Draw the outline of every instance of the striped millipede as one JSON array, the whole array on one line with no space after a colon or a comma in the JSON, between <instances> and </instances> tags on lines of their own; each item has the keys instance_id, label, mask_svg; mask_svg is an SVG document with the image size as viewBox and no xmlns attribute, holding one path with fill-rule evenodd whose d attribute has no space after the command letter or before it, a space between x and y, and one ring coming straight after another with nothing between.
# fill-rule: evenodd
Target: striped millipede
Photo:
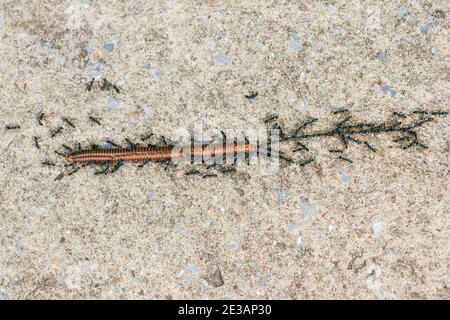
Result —
<instances>
[{"instance_id":1,"label":"striped millipede","mask_svg":"<svg viewBox=\"0 0 450 320\"><path fill-rule=\"evenodd\" d=\"M81 150L70 153L64 156L68 161L81 164L86 163L125 162L150 161L164 161L180 159L186 156L197 157L202 159L232 154L249 154L257 151L257 147L249 143L241 144L236 143L232 145L216 145L212 146L208 145L191 146L191 147L176 149L172 146L158 147L117 148L107 149L89 149Z\"/></svg>"}]
</instances>

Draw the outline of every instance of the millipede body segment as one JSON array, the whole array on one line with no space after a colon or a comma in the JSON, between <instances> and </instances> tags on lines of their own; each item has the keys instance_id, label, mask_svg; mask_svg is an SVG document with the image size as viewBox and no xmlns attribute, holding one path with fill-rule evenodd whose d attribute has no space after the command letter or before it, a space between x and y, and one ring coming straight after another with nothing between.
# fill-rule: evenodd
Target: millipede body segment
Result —
<instances>
[{"instance_id":1,"label":"millipede body segment","mask_svg":"<svg viewBox=\"0 0 450 320\"><path fill-rule=\"evenodd\" d=\"M173 146L159 147L116 148L106 149L88 149L72 152L64 156L68 161L76 163L95 163L116 162L121 161L125 162L148 161L164 161L178 159L188 156L205 159L223 155L234 154L249 154L257 151L257 147L251 144L235 144L231 145L203 145L180 148L175 149Z\"/></svg>"}]
</instances>

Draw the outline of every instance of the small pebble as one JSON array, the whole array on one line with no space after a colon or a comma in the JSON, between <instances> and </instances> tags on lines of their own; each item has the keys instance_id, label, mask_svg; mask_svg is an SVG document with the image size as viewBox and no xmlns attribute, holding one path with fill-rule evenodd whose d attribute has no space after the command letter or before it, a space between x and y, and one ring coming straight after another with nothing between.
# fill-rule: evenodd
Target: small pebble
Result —
<instances>
[{"instance_id":1,"label":"small pebble","mask_svg":"<svg viewBox=\"0 0 450 320\"><path fill-rule=\"evenodd\" d=\"M222 52L220 52L215 55L213 60L214 64L219 65L227 65L229 63L229 59L228 55Z\"/></svg>"},{"instance_id":2,"label":"small pebble","mask_svg":"<svg viewBox=\"0 0 450 320\"><path fill-rule=\"evenodd\" d=\"M214 287L219 287L223 285L224 283L223 277L219 268L217 268L213 275L207 280L209 280L208 282Z\"/></svg>"},{"instance_id":3,"label":"small pebble","mask_svg":"<svg viewBox=\"0 0 450 320\"><path fill-rule=\"evenodd\" d=\"M108 105L110 110L117 110L117 109L119 105L119 101L113 97L111 96L109 96L108 99Z\"/></svg>"},{"instance_id":4,"label":"small pebble","mask_svg":"<svg viewBox=\"0 0 450 320\"><path fill-rule=\"evenodd\" d=\"M344 184L348 184L350 182L350 178L346 170L345 169L341 169L343 170L340 170L340 176L341 180Z\"/></svg>"},{"instance_id":5,"label":"small pebble","mask_svg":"<svg viewBox=\"0 0 450 320\"><path fill-rule=\"evenodd\" d=\"M294 34L289 42L289 47L293 52L297 52L302 49L303 45L299 35L298 34Z\"/></svg>"},{"instance_id":6,"label":"small pebble","mask_svg":"<svg viewBox=\"0 0 450 320\"><path fill-rule=\"evenodd\" d=\"M394 90L391 86L387 85L383 85L381 88L382 91L387 94L390 95L391 98L395 97L397 93L396 90Z\"/></svg>"},{"instance_id":7,"label":"small pebble","mask_svg":"<svg viewBox=\"0 0 450 320\"><path fill-rule=\"evenodd\" d=\"M110 53L114 50L115 47L113 43L108 43L104 45L103 48Z\"/></svg>"},{"instance_id":8,"label":"small pebble","mask_svg":"<svg viewBox=\"0 0 450 320\"><path fill-rule=\"evenodd\" d=\"M64 65L66 60L65 61L65 57L63 56L59 56L57 61L59 61L57 62L61 65Z\"/></svg>"},{"instance_id":9,"label":"small pebble","mask_svg":"<svg viewBox=\"0 0 450 320\"><path fill-rule=\"evenodd\" d=\"M383 64L387 64L388 62L388 57L386 53L384 52L379 52L377 53L377 57Z\"/></svg>"},{"instance_id":10,"label":"small pebble","mask_svg":"<svg viewBox=\"0 0 450 320\"><path fill-rule=\"evenodd\" d=\"M287 198L288 195L286 191L281 191L277 192L277 195L278 199L282 200Z\"/></svg>"},{"instance_id":11,"label":"small pebble","mask_svg":"<svg viewBox=\"0 0 450 320\"><path fill-rule=\"evenodd\" d=\"M298 234L299 230L299 225L297 224L292 223L288 224L288 229L289 233L294 234L294 235Z\"/></svg>"},{"instance_id":12,"label":"small pebble","mask_svg":"<svg viewBox=\"0 0 450 320\"><path fill-rule=\"evenodd\" d=\"M261 277L259 281L258 281L260 285L264 285L269 281L271 277L270 275L266 275L266 276Z\"/></svg>"},{"instance_id":13,"label":"small pebble","mask_svg":"<svg viewBox=\"0 0 450 320\"><path fill-rule=\"evenodd\" d=\"M299 211L303 214L309 214L312 208L313 207L311 203L307 202L303 202L298 205L298 207Z\"/></svg>"},{"instance_id":14,"label":"small pebble","mask_svg":"<svg viewBox=\"0 0 450 320\"><path fill-rule=\"evenodd\" d=\"M375 233L373 234L378 234L382 232L383 228L383 224L380 222L376 222L372 224L372 231Z\"/></svg>"}]
</instances>

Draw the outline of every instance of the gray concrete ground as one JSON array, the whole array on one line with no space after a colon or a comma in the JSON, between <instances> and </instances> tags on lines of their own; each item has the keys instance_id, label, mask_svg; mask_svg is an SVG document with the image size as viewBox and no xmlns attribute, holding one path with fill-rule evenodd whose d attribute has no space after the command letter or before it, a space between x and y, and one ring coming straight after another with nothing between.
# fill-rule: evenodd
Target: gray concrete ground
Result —
<instances>
[{"instance_id":1,"label":"gray concrete ground","mask_svg":"<svg viewBox=\"0 0 450 320\"><path fill-rule=\"evenodd\" d=\"M238 173L204 179L200 176L185 176L189 166L166 167L152 163L141 169L129 164L113 175L96 176L92 167L57 181L53 181L65 163L53 150L65 151L60 144L102 144L107 138L122 143L126 137L136 140L146 132L169 136L178 128L190 130L201 123L204 129L262 128L265 115L277 113L283 126L290 128L308 117L318 117L317 129L327 128L340 118L330 112L340 107L350 108L355 120L379 122L391 120L393 111L409 114L415 109L449 111L449 2L445 1L246 1L57 1L0 1L0 298L9 299L60 298L168 299L172 298L371 299L449 298L449 117L439 117L417 131L428 148L400 149L391 134L368 137L377 153L353 142L346 152L353 164L339 160L327 150L340 144L337 139L316 139L308 142L309 152L317 161L305 167L283 164L274 175L263 175L264 165L238 165ZM121 89L101 88L100 79L106 79ZM55 161L56 167L41 166L43 160ZM64 129L53 138L51 130L61 125ZM97 80L89 92L85 87L94 76ZM73 120L75 129L62 120L63 116ZM40 126L35 119L42 111L45 115ZM100 126L89 120L89 116L100 118ZM244 96L258 91L255 100ZM21 128L7 130L6 126L15 124ZM38 137L40 149L35 148L34 137Z\"/></svg>"}]
</instances>

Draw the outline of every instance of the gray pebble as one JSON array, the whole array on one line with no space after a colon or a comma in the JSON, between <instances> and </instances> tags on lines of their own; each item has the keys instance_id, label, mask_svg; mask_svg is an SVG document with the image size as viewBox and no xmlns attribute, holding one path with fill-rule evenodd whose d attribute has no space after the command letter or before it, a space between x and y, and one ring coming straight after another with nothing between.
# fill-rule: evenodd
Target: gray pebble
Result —
<instances>
[{"instance_id":1,"label":"gray pebble","mask_svg":"<svg viewBox=\"0 0 450 320\"><path fill-rule=\"evenodd\" d=\"M392 87L388 85L383 85L381 88L381 89L384 93L389 94L392 98L396 96L397 92Z\"/></svg>"},{"instance_id":2,"label":"gray pebble","mask_svg":"<svg viewBox=\"0 0 450 320\"><path fill-rule=\"evenodd\" d=\"M228 55L222 52L220 52L216 54L213 60L214 64L219 65L227 65L229 63L229 59Z\"/></svg>"},{"instance_id":3,"label":"gray pebble","mask_svg":"<svg viewBox=\"0 0 450 320\"><path fill-rule=\"evenodd\" d=\"M377 57L383 64L387 64L388 62L388 57L386 53L384 52L379 52L377 53Z\"/></svg>"},{"instance_id":4,"label":"gray pebble","mask_svg":"<svg viewBox=\"0 0 450 320\"><path fill-rule=\"evenodd\" d=\"M207 279L210 285L214 287L219 287L225 284L224 283L223 277L219 268L217 268L215 272Z\"/></svg>"}]
</instances>

